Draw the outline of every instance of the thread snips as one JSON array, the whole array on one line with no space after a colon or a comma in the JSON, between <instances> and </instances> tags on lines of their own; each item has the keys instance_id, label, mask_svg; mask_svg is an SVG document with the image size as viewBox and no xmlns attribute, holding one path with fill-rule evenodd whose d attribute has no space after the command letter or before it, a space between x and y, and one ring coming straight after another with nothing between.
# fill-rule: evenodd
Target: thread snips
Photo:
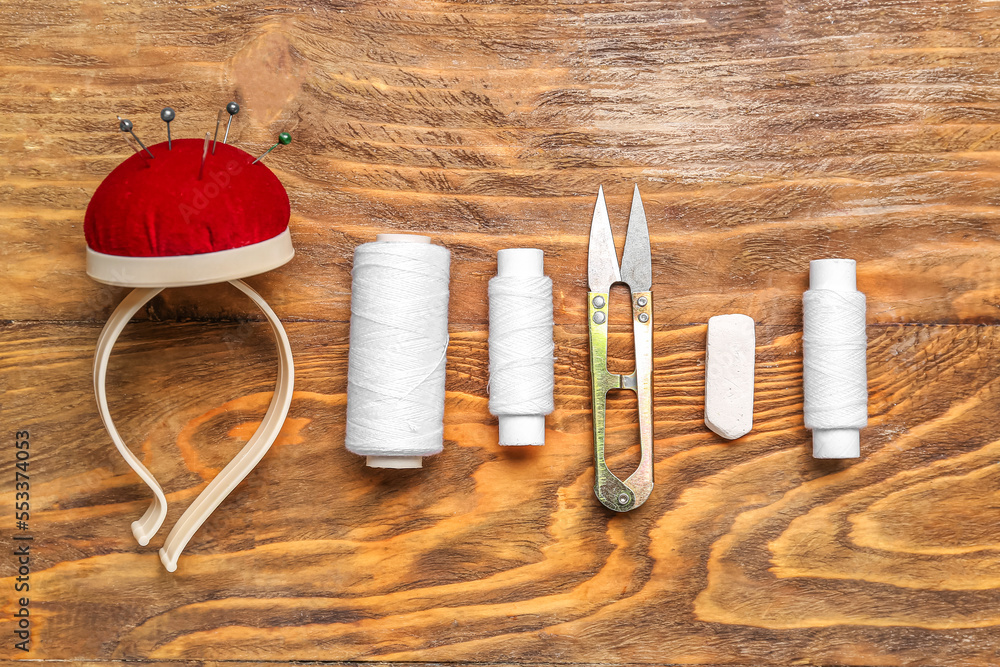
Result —
<instances>
[{"instance_id":1,"label":"thread snips","mask_svg":"<svg viewBox=\"0 0 1000 667\"><path fill-rule=\"evenodd\" d=\"M621 512L636 508L645 502L653 488L652 389L652 334L653 316L651 286L652 275L649 237L646 219L637 184L634 190L622 260L619 266L602 186L599 190L590 232L588 256L588 321L594 433L595 479L595 494L602 504L610 509ZM631 389L637 393L641 453L638 468L623 482L609 470L605 459L606 397L611 389ZM615 283L625 283L630 289L635 353L635 369L630 375L620 375L609 372L607 365L609 300L611 287Z\"/></svg>"}]
</instances>

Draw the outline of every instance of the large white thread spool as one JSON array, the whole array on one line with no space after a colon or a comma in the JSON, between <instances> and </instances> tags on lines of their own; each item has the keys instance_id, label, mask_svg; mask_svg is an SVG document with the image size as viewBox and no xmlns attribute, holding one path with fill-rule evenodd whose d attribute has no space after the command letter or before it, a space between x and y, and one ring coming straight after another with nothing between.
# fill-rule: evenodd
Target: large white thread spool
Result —
<instances>
[{"instance_id":1,"label":"large white thread spool","mask_svg":"<svg viewBox=\"0 0 1000 667\"><path fill-rule=\"evenodd\" d=\"M515 248L497 251L497 276L489 281L489 309L490 413L498 417L499 444L503 446L545 445L545 416L553 412L554 364L552 280L544 275L544 255L541 249Z\"/></svg>"},{"instance_id":2,"label":"large white thread spool","mask_svg":"<svg viewBox=\"0 0 1000 667\"><path fill-rule=\"evenodd\" d=\"M867 423L866 323L865 318L866 302L865 295L856 289L856 262L848 259L825 259L810 261L810 289L803 294L803 370L805 427L813 431L813 456L820 459L855 458L860 457L860 431Z\"/></svg>"},{"instance_id":3,"label":"large white thread spool","mask_svg":"<svg viewBox=\"0 0 1000 667\"><path fill-rule=\"evenodd\" d=\"M345 444L349 451L367 457L367 466L386 468L420 468L423 457L439 453L443 446L443 426L446 355L448 342L449 250L431 243L429 237L403 234L378 234L375 242L361 245L355 251L353 266Z\"/></svg>"}]
</instances>

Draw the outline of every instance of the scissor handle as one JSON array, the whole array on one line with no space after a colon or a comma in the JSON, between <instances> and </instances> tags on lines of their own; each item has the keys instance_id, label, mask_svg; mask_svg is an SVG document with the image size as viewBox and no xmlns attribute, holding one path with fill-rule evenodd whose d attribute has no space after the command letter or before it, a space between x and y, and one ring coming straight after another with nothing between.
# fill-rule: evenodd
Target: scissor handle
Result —
<instances>
[{"instance_id":1,"label":"scissor handle","mask_svg":"<svg viewBox=\"0 0 1000 667\"><path fill-rule=\"evenodd\" d=\"M624 512L642 505L648 497L653 487L652 434L652 300L650 291L632 293L633 328L635 343L636 371L628 376L608 372L607 363L609 293L588 292L588 329L590 344L590 361L594 428L595 494L604 506L615 511ZM612 389L631 389L637 393L639 412L641 456L639 466L624 482L611 472L605 461L606 412L606 395Z\"/></svg>"},{"instance_id":2,"label":"scissor handle","mask_svg":"<svg viewBox=\"0 0 1000 667\"><path fill-rule=\"evenodd\" d=\"M636 368L635 372L640 434L640 446L641 450L639 466L625 482L633 491L636 498L635 507L644 503L650 494L654 485L653 455L652 368L652 354L653 310L651 291L632 292L633 330Z\"/></svg>"}]
</instances>

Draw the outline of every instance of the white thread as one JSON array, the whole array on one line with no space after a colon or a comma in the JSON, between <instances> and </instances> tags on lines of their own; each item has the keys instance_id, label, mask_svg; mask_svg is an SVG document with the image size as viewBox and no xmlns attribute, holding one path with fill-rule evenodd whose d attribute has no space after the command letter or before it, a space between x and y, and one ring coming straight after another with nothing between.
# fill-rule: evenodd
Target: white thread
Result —
<instances>
[{"instance_id":1,"label":"white thread","mask_svg":"<svg viewBox=\"0 0 1000 667\"><path fill-rule=\"evenodd\" d=\"M544 416L553 412L554 366L552 280L543 274L541 249L509 249L498 252L498 275L489 281L489 410L500 419L500 445L544 445ZM506 419L509 417L523 417L527 419Z\"/></svg>"},{"instance_id":2,"label":"white thread","mask_svg":"<svg viewBox=\"0 0 1000 667\"><path fill-rule=\"evenodd\" d=\"M806 428L813 430L814 456L818 458L852 458L860 455L858 431L867 424L866 319L866 299L863 293L856 291L854 281L854 260L818 260L811 263L811 289L803 294L803 353L804 419Z\"/></svg>"},{"instance_id":3,"label":"white thread","mask_svg":"<svg viewBox=\"0 0 1000 667\"><path fill-rule=\"evenodd\" d=\"M442 451L446 356L448 342L449 252L445 247L430 244L428 238L381 234L376 241L356 247L353 264L345 445L350 452L369 457L369 464L378 467L420 467L419 458Z\"/></svg>"}]
</instances>

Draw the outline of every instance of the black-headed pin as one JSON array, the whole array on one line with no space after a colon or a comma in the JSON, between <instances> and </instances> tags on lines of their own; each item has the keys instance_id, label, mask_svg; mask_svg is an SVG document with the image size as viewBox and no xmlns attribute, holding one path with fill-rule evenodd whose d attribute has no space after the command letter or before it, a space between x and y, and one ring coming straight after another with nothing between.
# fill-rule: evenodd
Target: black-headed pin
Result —
<instances>
[{"instance_id":1,"label":"black-headed pin","mask_svg":"<svg viewBox=\"0 0 1000 667\"><path fill-rule=\"evenodd\" d=\"M172 145L170 127L170 123L175 119L176 115L175 110L169 107L166 107L161 110L160 115L161 119L167 124L168 146L168 150L172 150Z\"/></svg>"},{"instance_id":2,"label":"black-headed pin","mask_svg":"<svg viewBox=\"0 0 1000 667\"><path fill-rule=\"evenodd\" d=\"M234 116L239 113L240 107L236 102L230 102L224 109L229 115L229 121L228 121L223 143L227 143L229 130ZM223 110L220 111L217 117L217 124L212 146L212 153L214 156L217 137L218 132Z\"/></svg>"},{"instance_id":3,"label":"black-headed pin","mask_svg":"<svg viewBox=\"0 0 1000 667\"><path fill-rule=\"evenodd\" d=\"M224 144L227 144L228 136L232 121L234 116L239 113L240 109L239 105L235 102L231 102L226 106L226 110L229 115L229 119L227 125L226 132L224 136Z\"/></svg>"},{"instance_id":4,"label":"black-headed pin","mask_svg":"<svg viewBox=\"0 0 1000 667\"><path fill-rule=\"evenodd\" d=\"M120 125L119 126L121 131L130 133L149 156L151 158L156 158L151 152L136 135L133 130L133 123L127 119L123 119L119 116Z\"/></svg>"}]
</instances>

